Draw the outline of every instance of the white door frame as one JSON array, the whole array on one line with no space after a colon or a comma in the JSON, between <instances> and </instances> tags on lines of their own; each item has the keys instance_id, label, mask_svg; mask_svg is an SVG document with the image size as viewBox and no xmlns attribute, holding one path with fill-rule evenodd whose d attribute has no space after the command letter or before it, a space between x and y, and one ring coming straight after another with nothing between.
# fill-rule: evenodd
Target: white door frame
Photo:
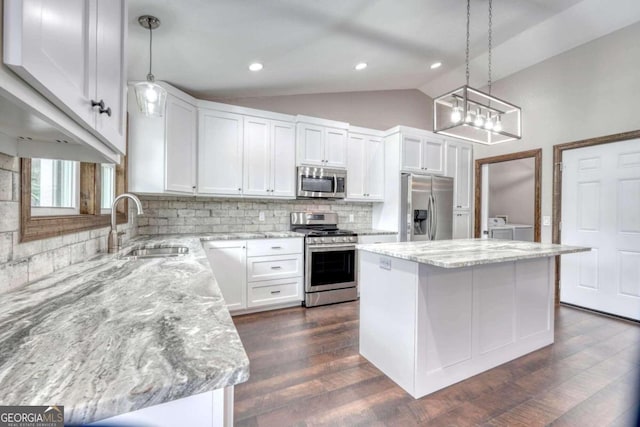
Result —
<instances>
[{"instance_id":1,"label":"white door frame","mask_svg":"<svg viewBox=\"0 0 640 427\"><path fill-rule=\"evenodd\" d=\"M561 244L561 232L560 223L562 216L562 178L561 167L564 151L628 140L640 138L640 130L626 132L598 137L566 143L554 145L553 160L553 174L552 229L552 243ZM559 304L560 292L560 257L556 255L555 282L555 286L556 304Z\"/></svg>"}]
</instances>

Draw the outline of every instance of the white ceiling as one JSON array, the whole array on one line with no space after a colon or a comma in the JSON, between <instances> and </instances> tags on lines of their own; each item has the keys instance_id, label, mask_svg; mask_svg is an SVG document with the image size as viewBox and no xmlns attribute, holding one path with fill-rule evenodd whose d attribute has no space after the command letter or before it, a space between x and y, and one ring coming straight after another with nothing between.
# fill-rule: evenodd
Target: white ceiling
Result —
<instances>
[{"instance_id":1,"label":"white ceiling","mask_svg":"<svg viewBox=\"0 0 640 427\"><path fill-rule=\"evenodd\" d=\"M144 14L156 15L163 23L155 32L153 73L157 77L202 98L229 98L314 93L417 88L432 96L464 84L464 58L466 1L460 0L129 0L129 80L145 79L148 68L148 31L138 26L137 17ZM493 0L494 80L511 74L557 54L640 20L640 0ZM487 0L471 0L471 29L472 85L481 86L486 82L487 18ZM248 70L248 65L255 60L264 63L264 69L257 73ZM366 70L357 72L352 68L361 60L370 64ZM444 66L431 71L429 65L440 60Z\"/></svg>"}]
</instances>

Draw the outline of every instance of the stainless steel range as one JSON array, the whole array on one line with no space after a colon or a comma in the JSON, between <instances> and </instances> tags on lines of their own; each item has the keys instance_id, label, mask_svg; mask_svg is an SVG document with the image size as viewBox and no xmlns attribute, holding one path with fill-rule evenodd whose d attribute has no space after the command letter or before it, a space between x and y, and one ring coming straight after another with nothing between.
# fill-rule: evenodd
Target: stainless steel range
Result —
<instances>
[{"instance_id":1,"label":"stainless steel range","mask_svg":"<svg viewBox=\"0 0 640 427\"><path fill-rule=\"evenodd\" d=\"M305 234L305 306L310 307L348 301L357 300L357 252L355 246L357 242L357 234L351 231L337 229L338 217L336 213L330 212L292 212L291 217L291 230Z\"/></svg>"}]
</instances>

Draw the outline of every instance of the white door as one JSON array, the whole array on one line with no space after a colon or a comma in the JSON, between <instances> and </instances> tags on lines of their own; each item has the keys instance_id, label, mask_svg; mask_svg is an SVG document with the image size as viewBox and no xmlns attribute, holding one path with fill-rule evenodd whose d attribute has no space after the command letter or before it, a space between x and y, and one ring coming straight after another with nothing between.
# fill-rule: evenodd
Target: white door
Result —
<instances>
[{"instance_id":1,"label":"white door","mask_svg":"<svg viewBox=\"0 0 640 427\"><path fill-rule=\"evenodd\" d=\"M90 101L95 94L96 62L96 48L94 44L96 39L95 2L83 0L4 0L4 61L14 71L61 108L93 126L95 122L95 114Z\"/></svg>"},{"instance_id":2,"label":"white door","mask_svg":"<svg viewBox=\"0 0 640 427\"><path fill-rule=\"evenodd\" d=\"M401 157L402 161L401 168L402 171L423 173L423 145L421 139L417 137L405 136L402 137L401 152Z\"/></svg>"},{"instance_id":3,"label":"white door","mask_svg":"<svg viewBox=\"0 0 640 427\"><path fill-rule=\"evenodd\" d=\"M326 166L337 168L346 168L347 160L347 131L343 129L329 128L325 128L325 153L324 162Z\"/></svg>"},{"instance_id":4,"label":"white door","mask_svg":"<svg viewBox=\"0 0 640 427\"><path fill-rule=\"evenodd\" d=\"M198 147L198 193L209 194L242 195L243 136L243 117L237 114L208 110L200 110L199 116Z\"/></svg>"},{"instance_id":5,"label":"white door","mask_svg":"<svg viewBox=\"0 0 640 427\"><path fill-rule=\"evenodd\" d=\"M271 145L272 169L271 196L294 198L295 196L296 171L295 166L295 144L294 123L279 121L272 121L271 132Z\"/></svg>"},{"instance_id":6,"label":"white door","mask_svg":"<svg viewBox=\"0 0 640 427\"><path fill-rule=\"evenodd\" d=\"M97 0L97 29L96 74L97 72L95 98L103 101L110 114L104 113L96 113L96 130L102 135L120 152L126 153L126 118L125 111L126 89L126 43L127 9L125 0Z\"/></svg>"},{"instance_id":7,"label":"white door","mask_svg":"<svg viewBox=\"0 0 640 427\"><path fill-rule=\"evenodd\" d=\"M226 303L226 307L231 311L245 308L247 307L246 298L247 289L246 280L246 245L244 241L232 241L228 242L217 242L214 244L207 244L207 255L209 263Z\"/></svg>"},{"instance_id":8,"label":"white door","mask_svg":"<svg viewBox=\"0 0 640 427\"><path fill-rule=\"evenodd\" d=\"M165 189L168 191L193 194L195 190L196 172L196 128L197 112L196 107L171 95L167 95L165 118L166 122L165 137L166 160L165 165Z\"/></svg>"},{"instance_id":9,"label":"white door","mask_svg":"<svg viewBox=\"0 0 640 427\"><path fill-rule=\"evenodd\" d=\"M437 140L423 139L423 163L424 171L433 174L444 174L444 140Z\"/></svg>"},{"instance_id":10,"label":"white door","mask_svg":"<svg viewBox=\"0 0 640 427\"><path fill-rule=\"evenodd\" d=\"M578 254L562 255L561 260L561 301L633 319L640 320L640 139L565 151L563 155L562 198L562 244L589 246L593 251Z\"/></svg>"},{"instance_id":11,"label":"white door","mask_svg":"<svg viewBox=\"0 0 640 427\"><path fill-rule=\"evenodd\" d=\"M350 134L348 139L347 152L348 175L347 186L347 198L351 200L365 200L365 178L366 152L367 136L359 134Z\"/></svg>"},{"instance_id":12,"label":"white door","mask_svg":"<svg viewBox=\"0 0 640 427\"><path fill-rule=\"evenodd\" d=\"M298 127L297 135L298 143L298 163L305 165L311 165L324 166L324 130L323 126L301 123L297 125Z\"/></svg>"},{"instance_id":13,"label":"white door","mask_svg":"<svg viewBox=\"0 0 640 427\"><path fill-rule=\"evenodd\" d=\"M367 198L372 201L384 201L384 181L385 177L384 156L384 141L380 138L370 137L367 142L367 161L365 164L366 169L365 174L367 184L366 187Z\"/></svg>"},{"instance_id":14,"label":"white door","mask_svg":"<svg viewBox=\"0 0 640 427\"><path fill-rule=\"evenodd\" d=\"M252 195L269 196L271 187L271 161L270 124L269 120L251 117L244 117L244 166L243 194L248 195Z\"/></svg>"},{"instance_id":15,"label":"white door","mask_svg":"<svg viewBox=\"0 0 640 427\"><path fill-rule=\"evenodd\" d=\"M464 239L471 238L471 215L470 211L454 211L453 214L452 235L452 239Z\"/></svg>"}]
</instances>

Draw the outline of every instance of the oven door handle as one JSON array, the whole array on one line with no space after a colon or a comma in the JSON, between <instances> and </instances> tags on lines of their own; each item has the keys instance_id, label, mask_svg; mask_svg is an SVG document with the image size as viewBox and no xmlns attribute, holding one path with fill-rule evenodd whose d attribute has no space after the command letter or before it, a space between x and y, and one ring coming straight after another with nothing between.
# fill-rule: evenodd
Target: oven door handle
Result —
<instances>
[{"instance_id":1,"label":"oven door handle","mask_svg":"<svg viewBox=\"0 0 640 427\"><path fill-rule=\"evenodd\" d=\"M356 248L354 244L341 244L338 243L334 244L326 244L314 246L315 245L307 245L307 250L311 251L320 252L324 252L332 250L340 249L351 250L355 250Z\"/></svg>"}]
</instances>

